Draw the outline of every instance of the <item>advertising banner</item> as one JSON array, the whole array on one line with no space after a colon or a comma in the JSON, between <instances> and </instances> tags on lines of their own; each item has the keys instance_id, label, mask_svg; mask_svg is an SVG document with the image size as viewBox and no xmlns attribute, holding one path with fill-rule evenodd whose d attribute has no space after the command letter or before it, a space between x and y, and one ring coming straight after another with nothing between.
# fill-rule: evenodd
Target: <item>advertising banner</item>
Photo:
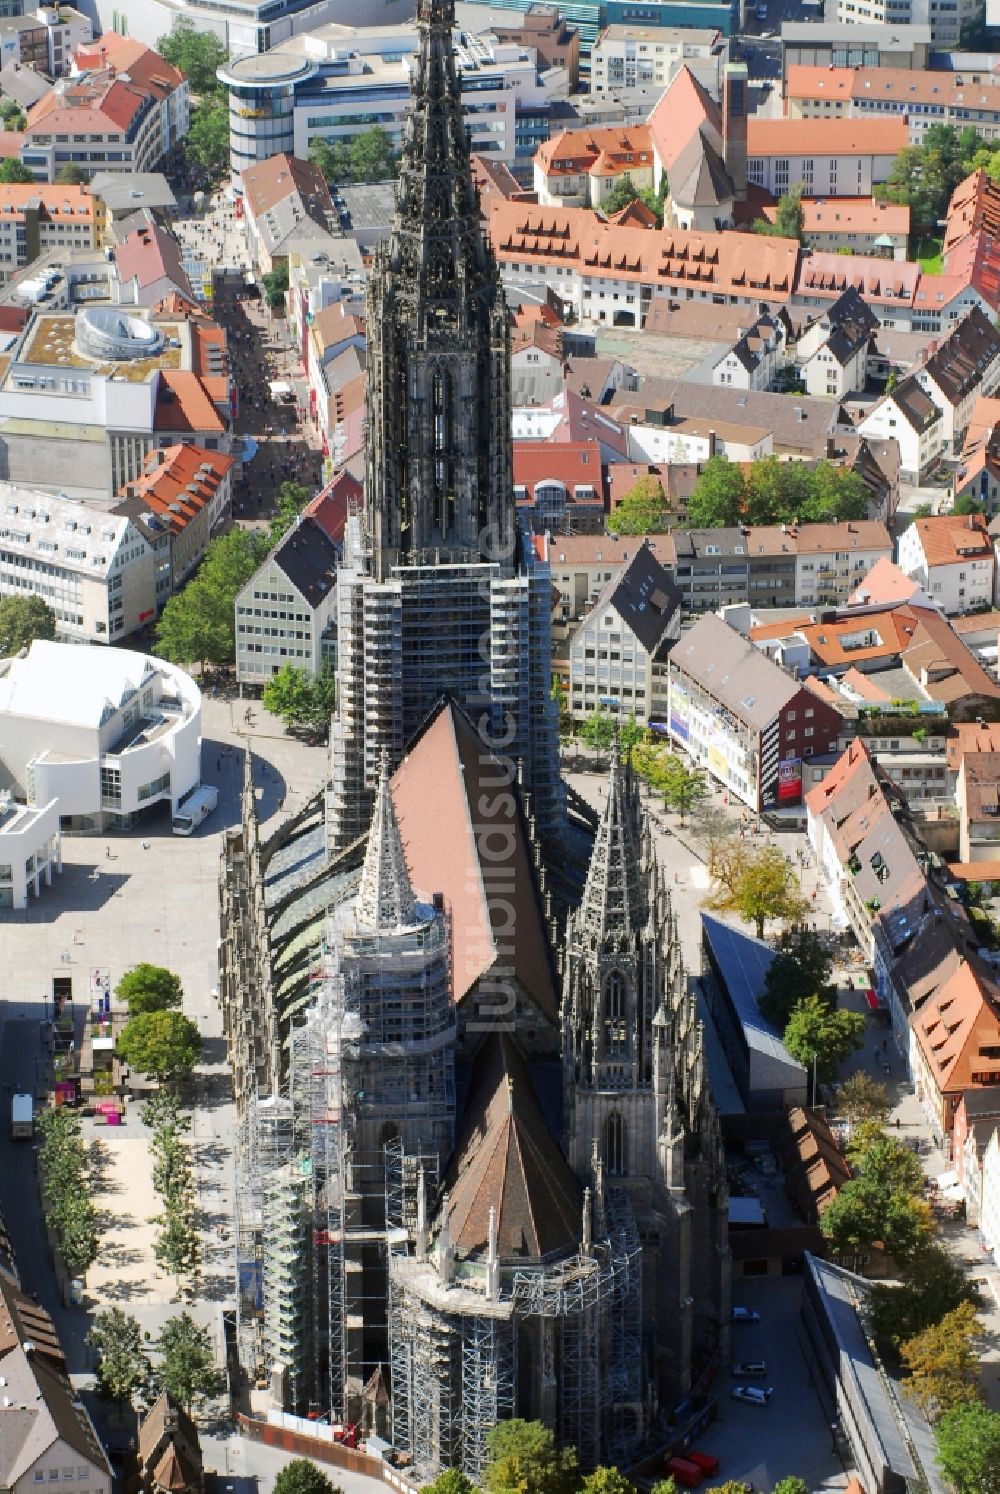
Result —
<instances>
[{"instance_id":1,"label":"advertising banner","mask_svg":"<svg viewBox=\"0 0 1000 1494\"><path fill-rule=\"evenodd\" d=\"M777 797L779 803L796 803L800 801L802 796L802 760L796 757L780 761L778 767L778 784Z\"/></svg>"}]
</instances>

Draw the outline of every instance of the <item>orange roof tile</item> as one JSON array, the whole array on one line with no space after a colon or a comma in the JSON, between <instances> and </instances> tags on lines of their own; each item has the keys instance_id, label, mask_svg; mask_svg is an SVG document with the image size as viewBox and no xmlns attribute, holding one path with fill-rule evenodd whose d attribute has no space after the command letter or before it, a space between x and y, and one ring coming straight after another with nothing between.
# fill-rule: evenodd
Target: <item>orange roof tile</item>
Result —
<instances>
[{"instance_id":1,"label":"orange roof tile","mask_svg":"<svg viewBox=\"0 0 1000 1494\"><path fill-rule=\"evenodd\" d=\"M802 202L804 235L808 238L820 234L837 234L856 233L908 235L910 228L910 211L909 206L864 198L828 198L820 199L804 198ZM764 218L773 224L777 213L777 204L765 206L762 211Z\"/></svg>"},{"instance_id":2,"label":"orange roof tile","mask_svg":"<svg viewBox=\"0 0 1000 1494\"><path fill-rule=\"evenodd\" d=\"M200 378L194 372L181 370L160 370L156 401L155 430L195 432L222 432L225 428L219 415Z\"/></svg>"},{"instance_id":3,"label":"orange roof tile","mask_svg":"<svg viewBox=\"0 0 1000 1494\"><path fill-rule=\"evenodd\" d=\"M770 119L752 116L747 121L747 151L750 158L776 156L799 157L828 155L845 156L860 155L895 156L910 143L907 119L871 117L867 115L862 118L798 119L781 117Z\"/></svg>"},{"instance_id":4,"label":"orange roof tile","mask_svg":"<svg viewBox=\"0 0 1000 1494\"><path fill-rule=\"evenodd\" d=\"M639 125L627 128L619 127L591 130L565 130L539 146L535 158L548 177L587 171L595 175L610 176L626 174L630 168L653 165L652 143L649 125Z\"/></svg>"},{"instance_id":5,"label":"orange roof tile","mask_svg":"<svg viewBox=\"0 0 1000 1494\"><path fill-rule=\"evenodd\" d=\"M1000 1058L989 1057L988 1052L1000 1050L1000 990L993 980L977 970L966 960L957 971L909 1020L934 1082L941 1096L959 1093L967 1089L1000 1083Z\"/></svg>"},{"instance_id":6,"label":"orange roof tile","mask_svg":"<svg viewBox=\"0 0 1000 1494\"><path fill-rule=\"evenodd\" d=\"M215 497L221 484L233 465L233 459L225 454L210 451L193 445L178 444L150 452L139 477L122 488L119 496L125 498L140 497L148 509L166 522L174 534L180 533Z\"/></svg>"},{"instance_id":7,"label":"orange roof tile","mask_svg":"<svg viewBox=\"0 0 1000 1494\"><path fill-rule=\"evenodd\" d=\"M950 514L916 519L914 523L928 567L950 564L959 564L970 558L994 557L993 544L987 530L987 518L979 514L966 515Z\"/></svg>"}]
</instances>

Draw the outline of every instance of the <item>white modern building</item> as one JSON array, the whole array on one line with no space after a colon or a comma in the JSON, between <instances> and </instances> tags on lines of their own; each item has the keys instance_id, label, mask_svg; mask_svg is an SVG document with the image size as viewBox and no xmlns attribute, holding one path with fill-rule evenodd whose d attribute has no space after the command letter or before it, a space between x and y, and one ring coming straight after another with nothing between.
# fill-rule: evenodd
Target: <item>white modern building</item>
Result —
<instances>
[{"instance_id":1,"label":"white modern building","mask_svg":"<svg viewBox=\"0 0 1000 1494\"><path fill-rule=\"evenodd\" d=\"M346 499L342 506L334 483L310 503L239 593L235 603L236 664L238 683L264 686L287 663L314 678L335 665L336 576L340 547L332 536L336 525L346 519ZM348 473L342 477L356 487Z\"/></svg>"},{"instance_id":2,"label":"white modern building","mask_svg":"<svg viewBox=\"0 0 1000 1494\"><path fill-rule=\"evenodd\" d=\"M717 86L719 64L724 53L723 37L718 30L665 26L639 26L616 23L602 29L591 49L590 68L590 90L592 94L618 93L623 89L642 87L666 88L680 64L713 63L714 67L693 69L703 82L709 82L714 71Z\"/></svg>"},{"instance_id":3,"label":"white modern building","mask_svg":"<svg viewBox=\"0 0 1000 1494\"><path fill-rule=\"evenodd\" d=\"M30 894L37 898L43 885L51 885L53 868L61 873L62 867L58 804L54 800L42 806L19 804L13 799L10 790L0 790L0 910L26 908Z\"/></svg>"},{"instance_id":4,"label":"white modern building","mask_svg":"<svg viewBox=\"0 0 1000 1494\"><path fill-rule=\"evenodd\" d=\"M59 828L84 831L126 827L158 803L168 804L172 813L181 799L200 783L201 733L201 700L199 688L181 669L157 658L124 649L82 648L36 639L26 657L7 661L0 676L0 776L15 798L32 806L58 805Z\"/></svg>"},{"instance_id":5,"label":"white modern building","mask_svg":"<svg viewBox=\"0 0 1000 1494\"><path fill-rule=\"evenodd\" d=\"M579 720L602 708L633 716L642 723L665 713L667 694L664 662L671 644L680 636L681 593L645 542L603 589L592 610L574 635L570 649L569 710Z\"/></svg>"},{"instance_id":6,"label":"white modern building","mask_svg":"<svg viewBox=\"0 0 1000 1494\"><path fill-rule=\"evenodd\" d=\"M1000 1131L995 1130L986 1148L982 1163L981 1196L979 1228L985 1247L997 1257L996 1253L1000 1245Z\"/></svg>"}]
</instances>

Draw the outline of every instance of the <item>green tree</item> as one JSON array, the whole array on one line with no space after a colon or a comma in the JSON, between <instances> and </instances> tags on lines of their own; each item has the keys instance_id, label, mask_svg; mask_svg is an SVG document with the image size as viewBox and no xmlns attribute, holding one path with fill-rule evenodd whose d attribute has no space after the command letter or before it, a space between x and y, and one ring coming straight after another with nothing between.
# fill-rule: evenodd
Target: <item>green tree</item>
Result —
<instances>
[{"instance_id":1,"label":"green tree","mask_svg":"<svg viewBox=\"0 0 1000 1494\"><path fill-rule=\"evenodd\" d=\"M46 1109L39 1114L38 1126L41 1143L39 1162L45 1220L57 1237L64 1263L71 1277L83 1276L97 1257L99 1244L96 1211L90 1197L88 1151L81 1135L79 1118L66 1110Z\"/></svg>"},{"instance_id":2,"label":"green tree","mask_svg":"<svg viewBox=\"0 0 1000 1494\"><path fill-rule=\"evenodd\" d=\"M946 1249L931 1239L915 1252L908 1263L905 1281L898 1285L877 1283L870 1288L867 1306L867 1319L871 1333L878 1342L895 1350L901 1345L939 1322L963 1303L968 1302L975 1308L979 1306L979 1297L960 1266L956 1264Z\"/></svg>"},{"instance_id":3,"label":"green tree","mask_svg":"<svg viewBox=\"0 0 1000 1494\"><path fill-rule=\"evenodd\" d=\"M608 1466L599 1466L583 1478L580 1488L580 1494L637 1494L635 1487L617 1468Z\"/></svg>"},{"instance_id":4,"label":"green tree","mask_svg":"<svg viewBox=\"0 0 1000 1494\"><path fill-rule=\"evenodd\" d=\"M196 30L191 20L179 17L170 33L157 39L156 49L163 58L186 77L191 92L200 97L222 93L223 86L217 77L217 69L227 61L227 53L224 44L210 32Z\"/></svg>"},{"instance_id":5,"label":"green tree","mask_svg":"<svg viewBox=\"0 0 1000 1494\"><path fill-rule=\"evenodd\" d=\"M422 1487L421 1494L476 1494L475 1487L462 1471L455 1469L446 1469L431 1483Z\"/></svg>"},{"instance_id":6,"label":"green tree","mask_svg":"<svg viewBox=\"0 0 1000 1494\"><path fill-rule=\"evenodd\" d=\"M669 520L672 512L670 502L658 477L653 474L642 475L606 519L609 532L621 535L640 535L663 532L669 528Z\"/></svg>"},{"instance_id":7,"label":"green tree","mask_svg":"<svg viewBox=\"0 0 1000 1494\"><path fill-rule=\"evenodd\" d=\"M820 936L808 926L799 925L782 932L778 939L775 954L766 974L764 990L759 1000L759 1006L763 1015L783 1032L798 1002L815 995L829 1008L836 1007L836 988L830 984L832 960Z\"/></svg>"},{"instance_id":8,"label":"green tree","mask_svg":"<svg viewBox=\"0 0 1000 1494\"><path fill-rule=\"evenodd\" d=\"M609 751L615 738L615 719L605 707L600 707L587 714L578 729L578 734L582 742L594 751L602 754Z\"/></svg>"},{"instance_id":9,"label":"green tree","mask_svg":"<svg viewBox=\"0 0 1000 1494\"><path fill-rule=\"evenodd\" d=\"M189 1019L174 1011L150 1011L131 1018L118 1037L117 1048L119 1056L135 1070L165 1082L178 1082L189 1077L201 1054L202 1041L197 1026Z\"/></svg>"},{"instance_id":10,"label":"green tree","mask_svg":"<svg viewBox=\"0 0 1000 1494\"><path fill-rule=\"evenodd\" d=\"M559 676L553 674L550 692L550 699L557 705L560 737L567 738L573 735L575 725L570 711L565 683Z\"/></svg>"},{"instance_id":11,"label":"green tree","mask_svg":"<svg viewBox=\"0 0 1000 1494\"><path fill-rule=\"evenodd\" d=\"M887 181L875 189L876 198L910 205L912 231L934 230L946 211L951 194L962 178L979 164L979 154L984 148L989 156L991 150L971 127L960 132L950 126L932 125L927 130L920 145L906 147L897 155Z\"/></svg>"},{"instance_id":12,"label":"green tree","mask_svg":"<svg viewBox=\"0 0 1000 1494\"><path fill-rule=\"evenodd\" d=\"M59 169L56 175L56 183L63 185L70 185L81 186L87 184L89 177L87 172L81 167L73 163L67 163Z\"/></svg>"},{"instance_id":13,"label":"green tree","mask_svg":"<svg viewBox=\"0 0 1000 1494\"><path fill-rule=\"evenodd\" d=\"M849 1076L840 1084L837 1095L837 1112L844 1115L852 1127L867 1122L884 1123L891 1108L890 1098L885 1086L861 1069Z\"/></svg>"},{"instance_id":14,"label":"green tree","mask_svg":"<svg viewBox=\"0 0 1000 1494\"><path fill-rule=\"evenodd\" d=\"M618 723L618 745L621 758L625 760L631 756L635 749L646 738L646 729L637 719L634 713L630 713Z\"/></svg>"},{"instance_id":15,"label":"green tree","mask_svg":"<svg viewBox=\"0 0 1000 1494\"><path fill-rule=\"evenodd\" d=\"M52 640L56 635L56 619L52 610L42 597L35 595L22 597L11 596L0 599L0 658L8 658L29 647L35 639Z\"/></svg>"},{"instance_id":16,"label":"green tree","mask_svg":"<svg viewBox=\"0 0 1000 1494\"><path fill-rule=\"evenodd\" d=\"M176 1278L179 1288L184 1277L196 1275L200 1265L200 1249L198 1233L189 1209L182 1207L180 1203L173 1203L151 1221L158 1226L154 1242L154 1257L161 1268Z\"/></svg>"},{"instance_id":17,"label":"green tree","mask_svg":"<svg viewBox=\"0 0 1000 1494\"><path fill-rule=\"evenodd\" d=\"M305 670L290 664L286 664L266 682L263 693L263 702L265 709L277 716L289 730L323 734L328 728L335 704L336 694L335 677L327 670L314 680Z\"/></svg>"},{"instance_id":18,"label":"green tree","mask_svg":"<svg viewBox=\"0 0 1000 1494\"><path fill-rule=\"evenodd\" d=\"M982 1326L971 1303L963 1302L940 1321L901 1345L900 1355L908 1374L906 1386L911 1396L924 1412L936 1420L945 1413L979 1397L979 1356L975 1345L982 1332Z\"/></svg>"},{"instance_id":19,"label":"green tree","mask_svg":"<svg viewBox=\"0 0 1000 1494\"><path fill-rule=\"evenodd\" d=\"M0 162L0 184L33 184L36 179L32 171L18 160L13 158L7 158Z\"/></svg>"},{"instance_id":20,"label":"green tree","mask_svg":"<svg viewBox=\"0 0 1000 1494\"><path fill-rule=\"evenodd\" d=\"M614 185L602 205L602 211L609 216L617 213L635 201L646 201L647 196L652 198L656 205L652 211L658 211L662 223L662 207L655 194L648 189L640 189L636 187L630 174L626 172Z\"/></svg>"},{"instance_id":21,"label":"green tree","mask_svg":"<svg viewBox=\"0 0 1000 1494\"><path fill-rule=\"evenodd\" d=\"M183 991L179 977L168 969L142 962L123 975L114 989L118 1000L127 1005L131 1016L150 1011L161 1011L182 1006Z\"/></svg>"},{"instance_id":22,"label":"green tree","mask_svg":"<svg viewBox=\"0 0 1000 1494\"><path fill-rule=\"evenodd\" d=\"M157 1344L162 1359L156 1369L157 1383L190 1414L195 1405L221 1392L224 1381L215 1366L211 1339L208 1329L194 1321L186 1311L164 1322Z\"/></svg>"},{"instance_id":23,"label":"green tree","mask_svg":"<svg viewBox=\"0 0 1000 1494\"><path fill-rule=\"evenodd\" d=\"M820 1226L836 1254L855 1254L881 1242L899 1262L908 1262L927 1246L932 1230L931 1212L921 1195L922 1173L918 1158L903 1144L870 1122L857 1127L848 1155L854 1173L821 1215Z\"/></svg>"},{"instance_id":24,"label":"green tree","mask_svg":"<svg viewBox=\"0 0 1000 1494\"><path fill-rule=\"evenodd\" d=\"M787 1476L774 1484L772 1494L810 1494L808 1483L796 1476Z\"/></svg>"},{"instance_id":25,"label":"green tree","mask_svg":"<svg viewBox=\"0 0 1000 1494\"><path fill-rule=\"evenodd\" d=\"M965 1403L944 1414L935 1429L939 1466L958 1494L1000 1494L1000 1414L991 1410L979 1400Z\"/></svg>"},{"instance_id":26,"label":"green tree","mask_svg":"<svg viewBox=\"0 0 1000 1494\"><path fill-rule=\"evenodd\" d=\"M954 503L953 512L958 515L976 515L985 513L985 506L974 498L971 493L966 492L958 495Z\"/></svg>"},{"instance_id":27,"label":"green tree","mask_svg":"<svg viewBox=\"0 0 1000 1494\"><path fill-rule=\"evenodd\" d=\"M309 489L299 483L292 481L284 481L280 488L275 511L270 524L270 541L272 546L281 539L309 503L311 495Z\"/></svg>"},{"instance_id":28,"label":"green tree","mask_svg":"<svg viewBox=\"0 0 1000 1494\"><path fill-rule=\"evenodd\" d=\"M328 182L335 184L349 183L353 180L350 147L350 142L342 138L331 141L314 139L310 149L310 159L320 170Z\"/></svg>"},{"instance_id":29,"label":"green tree","mask_svg":"<svg viewBox=\"0 0 1000 1494\"><path fill-rule=\"evenodd\" d=\"M722 456L710 458L705 464L688 501L687 510L687 522L691 528L712 527L736 527L741 523L744 499L744 477L741 467Z\"/></svg>"},{"instance_id":30,"label":"green tree","mask_svg":"<svg viewBox=\"0 0 1000 1494\"><path fill-rule=\"evenodd\" d=\"M707 798L708 791L704 775L700 770L691 767L679 756L667 753L655 786L663 795L665 806L679 814L682 820Z\"/></svg>"},{"instance_id":31,"label":"green tree","mask_svg":"<svg viewBox=\"0 0 1000 1494\"><path fill-rule=\"evenodd\" d=\"M257 531L234 529L210 542L198 572L177 595L168 599L157 628L157 652L175 663L232 664L235 656L235 601L237 593L250 578L269 550L268 535Z\"/></svg>"},{"instance_id":32,"label":"green tree","mask_svg":"<svg viewBox=\"0 0 1000 1494\"><path fill-rule=\"evenodd\" d=\"M801 242L804 229L804 214L802 203L804 189L802 183L796 183L779 199L776 210L774 224L765 219L755 220L753 227L756 232L795 240Z\"/></svg>"},{"instance_id":33,"label":"green tree","mask_svg":"<svg viewBox=\"0 0 1000 1494\"><path fill-rule=\"evenodd\" d=\"M289 287L289 273L287 259L282 259L273 270L262 276L266 302L272 312L280 312L284 309L285 297Z\"/></svg>"},{"instance_id":34,"label":"green tree","mask_svg":"<svg viewBox=\"0 0 1000 1494\"><path fill-rule=\"evenodd\" d=\"M136 1318L114 1306L96 1314L86 1342L99 1355L96 1373L98 1393L107 1399L122 1402L130 1402L134 1394L145 1386L149 1379L150 1365L144 1350L142 1330Z\"/></svg>"},{"instance_id":35,"label":"green tree","mask_svg":"<svg viewBox=\"0 0 1000 1494\"><path fill-rule=\"evenodd\" d=\"M100 1240L95 1207L89 1197L79 1193L66 1195L58 1214L57 1225L61 1252L70 1278L83 1277L98 1257Z\"/></svg>"},{"instance_id":36,"label":"green tree","mask_svg":"<svg viewBox=\"0 0 1000 1494\"><path fill-rule=\"evenodd\" d=\"M374 182L387 180L394 175L394 164L391 138L380 125L374 125L354 137L350 145L350 155L353 180L361 182Z\"/></svg>"},{"instance_id":37,"label":"green tree","mask_svg":"<svg viewBox=\"0 0 1000 1494\"><path fill-rule=\"evenodd\" d=\"M828 1080L834 1077L840 1065L851 1053L863 1046L866 1019L859 1012L834 1010L818 996L812 995L798 1002L793 1009L783 1033L783 1040L788 1052L808 1069L812 1070L813 1066L819 1079Z\"/></svg>"},{"instance_id":38,"label":"green tree","mask_svg":"<svg viewBox=\"0 0 1000 1494\"><path fill-rule=\"evenodd\" d=\"M297 1458L286 1464L275 1479L274 1494L341 1494L340 1490L316 1464L306 1458ZM442 1489L440 1494L463 1494L463 1490L458 1486ZM442 1474L432 1487L436 1489L446 1474Z\"/></svg>"},{"instance_id":39,"label":"green tree","mask_svg":"<svg viewBox=\"0 0 1000 1494\"><path fill-rule=\"evenodd\" d=\"M223 97L204 98L191 112L189 127L184 146L186 155L200 165L213 179L220 176L228 169L230 157L229 114L227 102Z\"/></svg>"},{"instance_id":40,"label":"green tree","mask_svg":"<svg viewBox=\"0 0 1000 1494\"><path fill-rule=\"evenodd\" d=\"M758 938L763 939L766 923L770 921L796 922L804 916L805 905L798 890L798 878L788 858L777 847L767 846L755 851L742 840L729 839L714 848L709 868L717 886L707 900L710 907L732 913L753 924Z\"/></svg>"},{"instance_id":41,"label":"green tree","mask_svg":"<svg viewBox=\"0 0 1000 1494\"><path fill-rule=\"evenodd\" d=\"M572 1494L577 1482L577 1461L574 1449L557 1447L553 1432L541 1422L515 1418L497 1423L487 1434L487 1462L483 1478L484 1494Z\"/></svg>"}]
</instances>

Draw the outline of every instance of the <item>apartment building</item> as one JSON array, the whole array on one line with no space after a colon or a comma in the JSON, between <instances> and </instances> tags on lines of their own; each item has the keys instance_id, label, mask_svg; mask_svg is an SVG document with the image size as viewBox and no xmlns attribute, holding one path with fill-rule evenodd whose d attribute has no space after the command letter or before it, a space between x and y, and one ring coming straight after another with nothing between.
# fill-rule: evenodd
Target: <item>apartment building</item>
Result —
<instances>
[{"instance_id":1,"label":"apartment building","mask_svg":"<svg viewBox=\"0 0 1000 1494\"><path fill-rule=\"evenodd\" d=\"M590 91L593 96L639 87L666 87L678 67L684 63L718 61L723 51L723 36L717 29L690 29L678 27L611 24L603 28L591 49L590 68Z\"/></svg>"},{"instance_id":2,"label":"apartment building","mask_svg":"<svg viewBox=\"0 0 1000 1494\"><path fill-rule=\"evenodd\" d=\"M173 135L175 144L181 136L177 128L164 124L163 101L131 79L130 73L120 74L112 66L59 80L51 91L29 110L20 158L40 182L53 182L62 168L73 164L89 174L108 171L139 173L151 171L165 155L164 135ZM172 87L186 95L186 84L177 73ZM186 130L186 102L178 109Z\"/></svg>"},{"instance_id":3,"label":"apartment building","mask_svg":"<svg viewBox=\"0 0 1000 1494\"><path fill-rule=\"evenodd\" d=\"M562 131L539 147L534 157L533 178L534 190L540 205L601 208L619 183L627 178L638 192L653 187L654 166L649 126L637 126L629 129L573 130Z\"/></svg>"},{"instance_id":4,"label":"apartment building","mask_svg":"<svg viewBox=\"0 0 1000 1494\"><path fill-rule=\"evenodd\" d=\"M357 498L357 484L344 473L308 505L235 598L237 678L240 684L262 686L287 663L305 672L315 679L326 669L332 671L336 662L336 582L349 490Z\"/></svg>"},{"instance_id":5,"label":"apartment building","mask_svg":"<svg viewBox=\"0 0 1000 1494\"><path fill-rule=\"evenodd\" d=\"M905 482L921 483L939 466L944 445L943 420L941 412L930 397L924 392L916 378L911 376L905 379L881 399L858 424L857 429L865 437L880 440L896 439L899 447L901 479Z\"/></svg>"},{"instance_id":6,"label":"apartment building","mask_svg":"<svg viewBox=\"0 0 1000 1494\"><path fill-rule=\"evenodd\" d=\"M157 52L131 35L123 35L114 30L106 30L101 36L78 50L73 63L73 74L81 74L91 69L100 71L109 68L124 76L150 99L157 121L160 139L160 155L165 158L187 134L189 119L189 101L187 84L184 76Z\"/></svg>"},{"instance_id":7,"label":"apartment building","mask_svg":"<svg viewBox=\"0 0 1000 1494\"><path fill-rule=\"evenodd\" d=\"M938 1144L950 1142L955 1113L964 1094L993 1090L1000 1084L1000 989L994 975L976 958L964 960L958 970L911 1017L910 1065L916 1091Z\"/></svg>"},{"instance_id":8,"label":"apartment building","mask_svg":"<svg viewBox=\"0 0 1000 1494\"><path fill-rule=\"evenodd\" d=\"M90 249L95 247L95 210L89 191L81 186L52 185L0 184L0 281L6 280L44 254L54 250Z\"/></svg>"},{"instance_id":9,"label":"apartment building","mask_svg":"<svg viewBox=\"0 0 1000 1494\"><path fill-rule=\"evenodd\" d=\"M981 8L972 0L836 0L836 9L830 19L845 26L882 27L897 29L907 28L928 34L932 46L937 49L958 48L963 26L981 15Z\"/></svg>"},{"instance_id":10,"label":"apartment building","mask_svg":"<svg viewBox=\"0 0 1000 1494\"><path fill-rule=\"evenodd\" d=\"M994 393L1000 384L1000 335L991 318L978 308L972 308L943 342L931 346L921 366L914 369L915 378L942 413L944 455L961 451L977 399Z\"/></svg>"},{"instance_id":11,"label":"apartment building","mask_svg":"<svg viewBox=\"0 0 1000 1494\"><path fill-rule=\"evenodd\" d=\"M149 452L140 475L125 486L111 512L129 517L157 554L157 608L184 583L202 558L212 536L231 511L231 474L234 463L231 456L190 445L177 444Z\"/></svg>"},{"instance_id":12,"label":"apartment building","mask_svg":"<svg viewBox=\"0 0 1000 1494\"><path fill-rule=\"evenodd\" d=\"M7 67L19 66L32 69L51 78L61 77L69 72L77 49L91 41L93 29L91 18L66 5L39 6L36 11L18 15L5 15L0 21L0 65Z\"/></svg>"},{"instance_id":13,"label":"apartment building","mask_svg":"<svg viewBox=\"0 0 1000 1494\"><path fill-rule=\"evenodd\" d=\"M997 139L1000 128L1000 80L989 71L963 68L952 71L881 67L833 68L798 65L789 67L785 90L785 112L789 118L809 119L897 117L907 119L910 144L920 144L929 126L943 123L961 130L970 124L987 140Z\"/></svg>"},{"instance_id":14,"label":"apartment building","mask_svg":"<svg viewBox=\"0 0 1000 1494\"><path fill-rule=\"evenodd\" d=\"M574 718L583 719L600 708L631 715L644 724L653 719L665 719L667 708L665 663L671 644L680 636L681 595L647 543L642 544L603 587L592 609L571 638L569 664L569 708Z\"/></svg>"},{"instance_id":15,"label":"apartment building","mask_svg":"<svg viewBox=\"0 0 1000 1494\"><path fill-rule=\"evenodd\" d=\"M910 142L905 120L875 118L862 121L847 118L811 119L763 118L756 115L747 121L747 175L750 183L778 197L800 182L809 197L857 197L872 199L874 187L888 178L898 153Z\"/></svg>"},{"instance_id":16,"label":"apartment building","mask_svg":"<svg viewBox=\"0 0 1000 1494\"><path fill-rule=\"evenodd\" d=\"M675 644L668 657L668 728L671 739L741 801L758 813L765 808L798 803L802 792L803 759L835 750L841 715L835 708L803 686L714 613L707 613Z\"/></svg>"},{"instance_id":17,"label":"apartment building","mask_svg":"<svg viewBox=\"0 0 1000 1494\"><path fill-rule=\"evenodd\" d=\"M537 558L549 566L553 590L556 596L554 616L565 623L580 619L590 611L606 584L617 578L644 545L665 564L664 536L636 538L605 534L565 534L537 533L533 540ZM519 444L515 442L515 459Z\"/></svg>"},{"instance_id":18,"label":"apartment building","mask_svg":"<svg viewBox=\"0 0 1000 1494\"><path fill-rule=\"evenodd\" d=\"M853 254L898 260L906 260L910 228L910 211L909 206L860 197L804 198L802 202L803 220L802 242L814 250L833 254L848 250ZM776 204L763 207L761 217L773 223L777 212Z\"/></svg>"},{"instance_id":19,"label":"apartment building","mask_svg":"<svg viewBox=\"0 0 1000 1494\"><path fill-rule=\"evenodd\" d=\"M31 490L0 482L0 596L41 596L55 613L57 638L75 642L106 642L122 640L155 617L155 562L151 547L131 519L46 493Z\"/></svg>"},{"instance_id":20,"label":"apartment building","mask_svg":"<svg viewBox=\"0 0 1000 1494\"><path fill-rule=\"evenodd\" d=\"M901 570L920 584L932 601L947 615L970 613L993 604L996 559L987 519L979 514L963 515L950 514L916 519L900 536L898 562Z\"/></svg>"},{"instance_id":21,"label":"apartment building","mask_svg":"<svg viewBox=\"0 0 1000 1494\"><path fill-rule=\"evenodd\" d=\"M864 390L867 379L868 352L872 335L878 327L878 318L862 299L857 289L851 287L807 326L796 342L795 358L808 393L813 396L841 399L853 391Z\"/></svg>"},{"instance_id":22,"label":"apartment building","mask_svg":"<svg viewBox=\"0 0 1000 1494\"><path fill-rule=\"evenodd\" d=\"M931 43L930 27L926 25L883 25L849 24L828 16L820 26L813 20L801 22L784 21L781 26L782 80L783 86L793 65L802 65L829 68L882 66L909 69L924 69L929 66Z\"/></svg>"},{"instance_id":23,"label":"apartment building","mask_svg":"<svg viewBox=\"0 0 1000 1494\"><path fill-rule=\"evenodd\" d=\"M788 359L786 352L788 328L787 319L764 311L738 338L731 348L722 353L711 369L711 382L715 385L759 391L769 390Z\"/></svg>"}]
</instances>

